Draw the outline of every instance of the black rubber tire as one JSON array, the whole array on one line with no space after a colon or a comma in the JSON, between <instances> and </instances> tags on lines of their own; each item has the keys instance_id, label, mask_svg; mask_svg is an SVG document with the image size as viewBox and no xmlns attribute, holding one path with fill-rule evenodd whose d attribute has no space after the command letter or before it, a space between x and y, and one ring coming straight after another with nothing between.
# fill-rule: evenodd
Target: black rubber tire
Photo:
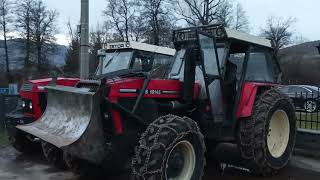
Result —
<instances>
[{"instance_id":1,"label":"black rubber tire","mask_svg":"<svg viewBox=\"0 0 320 180\"><path fill-rule=\"evenodd\" d=\"M34 154L40 152L41 154L41 150L40 143L33 142L31 141L26 137L28 135L23 132L17 129L16 129L14 134L8 137L10 142L15 149L20 152L24 154Z\"/></svg>"},{"instance_id":2,"label":"black rubber tire","mask_svg":"<svg viewBox=\"0 0 320 180\"><path fill-rule=\"evenodd\" d=\"M195 164L195 169L192 176L191 180L198 180L202 179L205 163L206 165L205 154L206 149L205 145L204 138L196 122L191 119L186 117L182 118L177 116L171 115L166 115L155 120L147 129L142 135L138 145L135 149L135 155L132 161L132 171L133 179L138 180L166 180L166 171L161 167L166 167L167 160L170 153L173 148L177 144L182 141L187 141L192 144L195 151L196 159Z\"/></svg>"},{"instance_id":3,"label":"black rubber tire","mask_svg":"<svg viewBox=\"0 0 320 180\"><path fill-rule=\"evenodd\" d=\"M59 169L66 170L67 168L67 167L63 159L63 151L57 147L47 142L43 141L41 141L42 151L43 149L43 154L45 158L49 163L53 165L57 168Z\"/></svg>"},{"instance_id":4,"label":"black rubber tire","mask_svg":"<svg viewBox=\"0 0 320 180\"><path fill-rule=\"evenodd\" d=\"M238 145L241 155L243 159L247 160L247 164L249 169L253 172L259 175L272 175L276 173L287 165L292 155L293 150L295 145L295 141L297 129L296 126L296 118L294 105L288 96L274 89L271 89L260 95L257 99L254 106L253 113L252 117L240 120L238 134ZM271 118L275 111L280 110L285 111L289 119L290 131L288 144L285 151L283 155L278 158L275 158L270 154L267 143L267 138L269 131L269 126Z\"/></svg>"},{"instance_id":5,"label":"black rubber tire","mask_svg":"<svg viewBox=\"0 0 320 180\"><path fill-rule=\"evenodd\" d=\"M101 172L103 171L98 171L101 170L99 166L90 163L86 161L79 158L75 157L70 154L66 152L63 153L63 158L64 162L69 170L75 174L83 176L87 176L94 177L98 176L103 173Z\"/></svg>"}]
</instances>

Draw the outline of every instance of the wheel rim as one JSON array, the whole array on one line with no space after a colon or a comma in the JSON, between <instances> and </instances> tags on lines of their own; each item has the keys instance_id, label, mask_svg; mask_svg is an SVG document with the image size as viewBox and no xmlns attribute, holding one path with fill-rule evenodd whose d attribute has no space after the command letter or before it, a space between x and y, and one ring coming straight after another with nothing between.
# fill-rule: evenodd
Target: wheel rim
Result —
<instances>
[{"instance_id":1,"label":"wheel rim","mask_svg":"<svg viewBox=\"0 0 320 180\"><path fill-rule=\"evenodd\" d=\"M314 112L316 109L316 102L312 101L313 100L308 100L305 104L305 108L307 112Z\"/></svg>"},{"instance_id":2,"label":"wheel rim","mask_svg":"<svg viewBox=\"0 0 320 180\"><path fill-rule=\"evenodd\" d=\"M182 141L177 144L174 147L170 152L166 165L166 179L171 180L187 180L191 179L192 176L195 168L196 162L196 158L195 151L193 146L190 142L186 141Z\"/></svg>"},{"instance_id":3,"label":"wheel rim","mask_svg":"<svg viewBox=\"0 0 320 180\"><path fill-rule=\"evenodd\" d=\"M289 140L290 130L290 125L288 116L286 112L282 110L277 110L272 116L271 118L269 127L269 131L267 139L268 148L270 153L274 158L278 158L282 156L285 152L286 151Z\"/></svg>"}]
</instances>

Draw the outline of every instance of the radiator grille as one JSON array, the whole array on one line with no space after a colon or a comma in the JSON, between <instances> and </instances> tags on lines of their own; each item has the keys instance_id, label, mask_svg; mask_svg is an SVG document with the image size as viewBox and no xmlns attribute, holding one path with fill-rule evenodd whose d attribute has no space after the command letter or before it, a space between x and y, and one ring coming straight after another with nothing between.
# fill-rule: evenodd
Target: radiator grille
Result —
<instances>
[{"instance_id":1,"label":"radiator grille","mask_svg":"<svg viewBox=\"0 0 320 180\"><path fill-rule=\"evenodd\" d=\"M32 91L34 85L31 83L27 83L23 84L23 85L21 90L24 91Z\"/></svg>"}]
</instances>

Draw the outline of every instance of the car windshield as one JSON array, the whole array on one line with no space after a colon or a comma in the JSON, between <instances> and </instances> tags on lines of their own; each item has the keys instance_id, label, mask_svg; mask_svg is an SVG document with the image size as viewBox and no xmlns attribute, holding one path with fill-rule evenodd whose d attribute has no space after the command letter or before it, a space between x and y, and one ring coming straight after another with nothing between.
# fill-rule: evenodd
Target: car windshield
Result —
<instances>
[{"instance_id":1,"label":"car windshield","mask_svg":"<svg viewBox=\"0 0 320 180\"><path fill-rule=\"evenodd\" d=\"M307 88L315 92L316 92L320 91L320 87L312 86L306 86Z\"/></svg>"},{"instance_id":2,"label":"car windshield","mask_svg":"<svg viewBox=\"0 0 320 180\"><path fill-rule=\"evenodd\" d=\"M100 63L98 67L97 74L98 75L104 74L121 70L128 69L130 65L131 60L133 55L133 51L126 51L118 52L120 51L116 51L114 52L106 53L106 55Z\"/></svg>"}]
</instances>

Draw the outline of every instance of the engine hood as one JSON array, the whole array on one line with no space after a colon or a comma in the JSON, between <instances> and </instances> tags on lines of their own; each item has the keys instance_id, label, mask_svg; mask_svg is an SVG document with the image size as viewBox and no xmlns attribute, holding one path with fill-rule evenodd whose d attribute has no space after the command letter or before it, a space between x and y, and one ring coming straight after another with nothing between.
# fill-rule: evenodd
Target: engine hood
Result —
<instances>
[{"instance_id":1,"label":"engine hood","mask_svg":"<svg viewBox=\"0 0 320 180\"><path fill-rule=\"evenodd\" d=\"M23 84L21 89L20 92L20 93L27 92L33 92L44 91L44 88L41 87L46 86L47 86L51 83L53 79L51 78L45 78L47 79L43 79L29 80ZM71 86L71 87L76 85L80 80L81 79L73 78L57 78L57 85L67 86Z\"/></svg>"}]
</instances>

